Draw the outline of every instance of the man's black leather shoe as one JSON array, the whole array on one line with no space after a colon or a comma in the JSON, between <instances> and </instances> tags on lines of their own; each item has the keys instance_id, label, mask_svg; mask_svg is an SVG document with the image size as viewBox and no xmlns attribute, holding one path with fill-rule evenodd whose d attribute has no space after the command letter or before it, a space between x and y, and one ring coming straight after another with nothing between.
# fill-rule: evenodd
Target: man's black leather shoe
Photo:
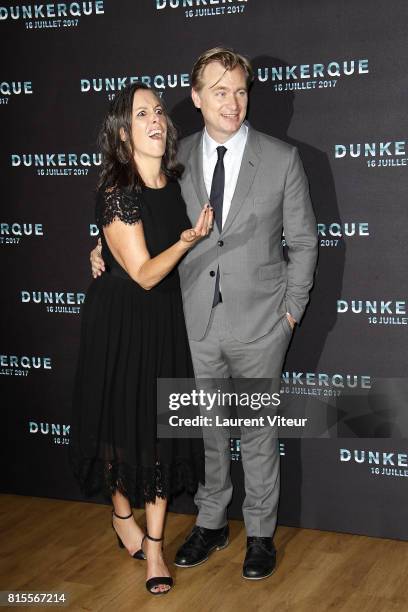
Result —
<instances>
[{"instance_id":1,"label":"man's black leather shoe","mask_svg":"<svg viewBox=\"0 0 408 612\"><path fill-rule=\"evenodd\" d=\"M174 563L179 567L193 567L202 563L208 559L210 553L216 550L220 550L226 547L229 542L229 529L228 525L219 529L207 529L196 525L184 543L177 552Z\"/></svg>"},{"instance_id":2,"label":"man's black leather shoe","mask_svg":"<svg viewBox=\"0 0 408 612\"><path fill-rule=\"evenodd\" d=\"M247 537L247 550L243 566L243 578L255 580L265 578L269 576L274 572L276 564L276 551L271 537Z\"/></svg>"}]
</instances>

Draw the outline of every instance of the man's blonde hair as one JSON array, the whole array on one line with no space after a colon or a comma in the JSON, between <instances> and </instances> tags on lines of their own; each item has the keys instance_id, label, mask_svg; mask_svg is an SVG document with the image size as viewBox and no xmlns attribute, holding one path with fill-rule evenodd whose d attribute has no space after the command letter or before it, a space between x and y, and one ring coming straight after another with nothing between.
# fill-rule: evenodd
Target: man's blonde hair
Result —
<instances>
[{"instance_id":1,"label":"man's blonde hair","mask_svg":"<svg viewBox=\"0 0 408 612\"><path fill-rule=\"evenodd\" d=\"M203 87L202 76L204 70L207 65L213 62L218 62L224 67L226 71L232 70L238 66L241 67L246 75L247 86L248 88L253 80L253 70L250 61L245 57L235 52L231 49L223 47L216 47L211 49L210 49L201 54L194 64L191 75L191 83L193 88L198 91Z\"/></svg>"}]
</instances>

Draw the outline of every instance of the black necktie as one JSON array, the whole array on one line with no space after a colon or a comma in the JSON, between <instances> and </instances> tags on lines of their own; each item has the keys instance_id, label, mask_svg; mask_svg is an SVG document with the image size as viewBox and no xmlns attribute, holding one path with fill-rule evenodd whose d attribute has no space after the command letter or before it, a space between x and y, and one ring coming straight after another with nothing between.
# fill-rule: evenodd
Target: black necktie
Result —
<instances>
[{"instance_id":1,"label":"black necktie","mask_svg":"<svg viewBox=\"0 0 408 612\"><path fill-rule=\"evenodd\" d=\"M214 218L220 233L222 229L222 223L223 203L225 179L225 172L223 159L227 149L223 146L218 146L217 151L218 159L215 167L211 186L210 203L214 210ZM220 275L218 266L217 271L213 303L213 307L217 305L220 301L219 280Z\"/></svg>"}]
</instances>

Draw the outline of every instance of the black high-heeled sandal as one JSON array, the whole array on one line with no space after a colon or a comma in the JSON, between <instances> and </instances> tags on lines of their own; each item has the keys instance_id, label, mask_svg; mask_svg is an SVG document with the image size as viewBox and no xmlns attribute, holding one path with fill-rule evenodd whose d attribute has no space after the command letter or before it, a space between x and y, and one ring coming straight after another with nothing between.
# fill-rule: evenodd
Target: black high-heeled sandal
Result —
<instances>
[{"instance_id":1,"label":"black high-heeled sandal","mask_svg":"<svg viewBox=\"0 0 408 612\"><path fill-rule=\"evenodd\" d=\"M129 518L133 516L133 515L132 511L129 515L125 516L122 516L118 515L113 509L112 514L112 527L117 537L119 547L121 548L125 548L125 546L117 533L113 523L113 516L120 519L124 520ZM146 556L141 547L140 549L133 554L132 557L139 560L146 560ZM141 541L143 542L144 537Z\"/></svg>"},{"instance_id":2,"label":"black high-heeled sandal","mask_svg":"<svg viewBox=\"0 0 408 612\"><path fill-rule=\"evenodd\" d=\"M173 578L168 576L164 576L162 577L153 577L146 581L146 590L153 595L163 595L168 593L172 588L174 584ZM155 538L151 537L147 532L142 541L142 547L144 541L146 538L152 541L156 542L160 542L164 540L164 538ZM164 591L153 591L154 588L161 585L165 585L171 587Z\"/></svg>"}]
</instances>

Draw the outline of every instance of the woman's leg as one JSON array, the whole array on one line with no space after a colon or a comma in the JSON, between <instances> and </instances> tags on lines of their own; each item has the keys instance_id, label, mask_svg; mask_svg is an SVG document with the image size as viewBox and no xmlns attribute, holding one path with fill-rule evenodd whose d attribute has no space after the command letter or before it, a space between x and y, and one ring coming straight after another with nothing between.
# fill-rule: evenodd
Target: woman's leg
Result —
<instances>
[{"instance_id":1,"label":"woman's leg","mask_svg":"<svg viewBox=\"0 0 408 612\"><path fill-rule=\"evenodd\" d=\"M144 534L141 528L137 524L133 516L125 520L118 518L113 513L113 521L114 529L122 541L129 553L132 555L141 548L141 542ZM117 490L112 496L113 507L116 514L122 517L128 516L132 511L129 500Z\"/></svg>"},{"instance_id":2,"label":"woman's leg","mask_svg":"<svg viewBox=\"0 0 408 612\"><path fill-rule=\"evenodd\" d=\"M153 577L170 576L170 573L163 558L162 547L163 542L154 542L146 538L143 543L143 549L146 554L147 560L147 580ZM154 538L163 538L164 523L167 505L167 500L162 498L156 497L155 503L146 503L145 507L146 509L147 533ZM171 588L167 585L159 585L153 590L158 591L165 591Z\"/></svg>"}]
</instances>

